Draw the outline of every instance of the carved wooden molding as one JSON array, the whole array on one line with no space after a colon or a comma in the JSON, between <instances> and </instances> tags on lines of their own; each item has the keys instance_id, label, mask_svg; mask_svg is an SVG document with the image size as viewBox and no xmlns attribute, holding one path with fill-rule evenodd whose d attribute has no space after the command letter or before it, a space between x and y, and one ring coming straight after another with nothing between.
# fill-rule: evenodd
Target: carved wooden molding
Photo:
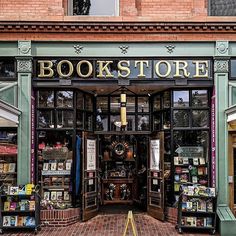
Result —
<instances>
[{"instance_id":1,"label":"carved wooden molding","mask_svg":"<svg viewBox=\"0 0 236 236\"><path fill-rule=\"evenodd\" d=\"M232 22L220 22L222 23L214 22L171 22L167 23L161 22L100 22L19 22L5 21L0 23L0 32L62 32L66 32L93 33L104 32L108 33L121 32L144 33L156 33L154 32L163 33L173 33L171 32L180 33L236 33L236 24Z\"/></svg>"}]
</instances>

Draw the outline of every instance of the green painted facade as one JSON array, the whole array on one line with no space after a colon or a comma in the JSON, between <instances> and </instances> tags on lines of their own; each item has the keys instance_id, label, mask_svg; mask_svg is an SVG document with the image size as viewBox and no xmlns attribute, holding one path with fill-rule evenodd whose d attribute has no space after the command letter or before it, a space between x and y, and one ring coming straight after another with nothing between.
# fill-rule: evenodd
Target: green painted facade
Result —
<instances>
[{"instance_id":1,"label":"green painted facade","mask_svg":"<svg viewBox=\"0 0 236 236\"><path fill-rule=\"evenodd\" d=\"M30 159L31 155L31 102L32 76L33 69L31 60L35 57L61 57L65 59L69 57L79 58L108 57L132 58L143 57L187 58L201 58L205 57L214 61L214 81L216 96L216 178L218 193L218 212L220 220L220 227L221 235L236 235L236 218L231 214L229 214L228 177L228 138L227 121L225 111L230 105L236 104L236 87L229 84L229 63L230 57L236 56L236 43L224 41L214 42L203 42L149 43L129 43L123 42L109 43L99 42L95 43L59 42L40 42L21 41L12 43L0 42L0 55L5 56L16 57L18 74L17 91L14 87L6 90L0 90L0 99L5 100L12 104L16 105L16 101L15 97L17 92L17 108L22 111L18 129L18 184L23 184L30 181L30 177L31 163ZM128 46L127 52L123 54L120 48L121 44ZM170 53L167 48L168 45L175 45L174 50ZM74 46L83 46L81 51L76 50Z\"/></svg>"}]
</instances>

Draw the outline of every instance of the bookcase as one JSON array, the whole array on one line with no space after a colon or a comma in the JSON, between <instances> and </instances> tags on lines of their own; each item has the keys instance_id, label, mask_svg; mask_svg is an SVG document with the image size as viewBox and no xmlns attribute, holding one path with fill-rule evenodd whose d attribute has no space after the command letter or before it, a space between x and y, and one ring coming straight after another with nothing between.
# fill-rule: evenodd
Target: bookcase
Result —
<instances>
[{"instance_id":1,"label":"bookcase","mask_svg":"<svg viewBox=\"0 0 236 236\"><path fill-rule=\"evenodd\" d=\"M17 170L16 171L17 157L17 145L13 144L5 143L0 143L0 186L3 186L7 191L8 186L16 184Z\"/></svg>"},{"instance_id":2,"label":"bookcase","mask_svg":"<svg viewBox=\"0 0 236 236\"><path fill-rule=\"evenodd\" d=\"M35 234L40 228L40 198L37 192L33 191L34 185L30 184L19 186L9 186L6 192L2 191L0 195L0 233L3 234L5 230L10 230L29 229L34 230Z\"/></svg>"},{"instance_id":3,"label":"bookcase","mask_svg":"<svg viewBox=\"0 0 236 236\"><path fill-rule=\"evenodd\" d=\"M178 203L178 220L177 224L178 232L182 233L183 229L202 230L207 230L211 232L211 234L215 234L216 230L216 217L217 197L216 193L215 188L205 187L206 186L196 185L189 186L183 185L185 186L181 186L181 192Z\"/></svg>"},{"instance_id":4,"label":"bookcase","mask_svg":"<svg viewBox=\"0 0 236 236\"><path fill-rule=\"evenodd\" d=\"M42 199L50 204L54 208L66 208L71 206L70 183L72 163L72 152L69 152L67 147L52 147L48 148L43 148L39 154L41 156L41 182L40 180L41 186L41 193Z\"/></svg>"},{"instance_id":5,"label":"bookcase","mask_svg":"<svg viewBox=\"0 0 236 236\"><path fill-rule=\"evenodd\" d=\"M184 184L188 185L189 184L199 184L205 186L209 185L208 184L208 166L207 161L204 155L204 151L203 147L199 146L182 146L175 151L178 153L178 156L174 156L174 190L176 198L177 201L180 193L180 186Z\"/></svg>"}]
</instances>

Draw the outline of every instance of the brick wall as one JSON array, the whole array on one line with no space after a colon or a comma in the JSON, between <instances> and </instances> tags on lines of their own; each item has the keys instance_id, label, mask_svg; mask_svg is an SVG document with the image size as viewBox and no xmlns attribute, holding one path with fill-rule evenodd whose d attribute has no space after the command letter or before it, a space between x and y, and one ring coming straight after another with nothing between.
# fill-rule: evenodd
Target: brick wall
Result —
<instances>
[{"instance_id":1,"label":"brick wall","mask_svg":"<svg viewBox=\"0 0 236 236\"><path fill-rule=\"evenodd\" d=\"M142 18L144 19L148 17L151 19L159 18L162 19L176 19L176 17L185 19L186 18L190 18L196 16L207 16L207 0L120 0L120 17L134 17L133 20ZM41 19L50 20L64 20L64 17L67 10L67 0L24 0L26 1L18 0L13 1L11 0L0 0L0 20L43 20ZM84 16L80 17L74 17L75 20L84 19Z\"/></svg>"},{"instance_id":2,"label":"brick wall","mask_svg":"<svg viewBox=\"0 0 236 236\"><path fill-rule=\"evenodd\" d=\"M52 210L41 210L41 212L40 217L42 226L53 227L62 227L73 224L79 221L80 219L80 208L68 208L70 209L60 210L56 210L58 209Z\"/></svg>"}]
</instances>

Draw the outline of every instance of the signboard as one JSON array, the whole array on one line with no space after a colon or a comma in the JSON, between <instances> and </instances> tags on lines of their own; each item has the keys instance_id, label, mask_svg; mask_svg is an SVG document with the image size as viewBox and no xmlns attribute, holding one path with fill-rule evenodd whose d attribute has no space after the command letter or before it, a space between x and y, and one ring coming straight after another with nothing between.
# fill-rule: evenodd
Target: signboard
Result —
<instances>
[{"instance_id":1,"label":"signboard","mask_svg":"<svg viewBox=\"0 0 236 236\"><path fill-rule=\"evenodd\" d=\"M87 155L87 170L90 171L88 170L92 171L96 170L96 140L87 139L87 153L86 151Z\"/></svg>"},{"instance_id":2,"label":"signboard","mask_svg":"<svg viewBox=\"0 0 236 236\"><path fill-rule=\"evenodd\" d=\"M151 171L159 171L160 169L160 140L158 139L154 139L156 140L151 140L150 145L150 167Z\"/></svg>"}]
</instances>

